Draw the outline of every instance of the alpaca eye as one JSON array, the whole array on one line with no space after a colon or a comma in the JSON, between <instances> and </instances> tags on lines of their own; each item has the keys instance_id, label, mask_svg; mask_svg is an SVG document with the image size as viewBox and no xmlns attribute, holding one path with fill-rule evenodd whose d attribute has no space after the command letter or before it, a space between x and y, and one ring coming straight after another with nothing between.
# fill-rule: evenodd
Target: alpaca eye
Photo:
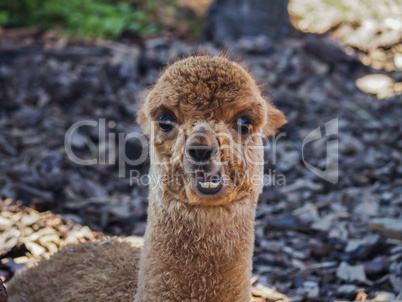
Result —
<instances>
[{"instance_id":1,"label":"alpaca eye","mask_svg":"<svg viewBox=\"0 0 402 302\"><path fill-rule=\"evenodd\" d=\"M238 119L237 118L235 126L234 127L238 132L242 134L246 134L249 133L251 125L252 124L250 118L246 117L242 117Z\"/></svg>"},{"instance_id":2,"label":"alpaca eye","mask_svg":"<svg viewBox=\"0 0 402 302\"><path fill-rule=\"evenodd\" d=\"M173 118L169 115L165 114L158 117L158 123L160 127L163 132L167 132L174 128Z\"/></svg>"}]
</instances>

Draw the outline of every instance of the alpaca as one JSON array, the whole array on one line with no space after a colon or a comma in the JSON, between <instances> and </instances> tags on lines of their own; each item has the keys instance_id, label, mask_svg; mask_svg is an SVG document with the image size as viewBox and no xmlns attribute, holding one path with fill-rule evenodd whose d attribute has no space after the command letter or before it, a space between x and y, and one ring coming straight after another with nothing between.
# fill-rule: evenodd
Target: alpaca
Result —
<instances>
[{"instance_id":1,"label":"alpaca","mask_svg":"<svg viewBox=\"0 0 402 302\"><path fill-rule=\"evenodd\" d=\"M8 298L8 295L5 287L3 283L3 281L0 277L0 302L7 302Z\"/></svg>"},{"instance_id":2,"label":"alpaca","mask_svg":"<svg viewBox=\"0 0 402 302\"><path fill-rule=\"evenodd\" d=\"M48 260L42 260L34 267L24 270L15 276L8 285L10 302L21 301L133 301L137 302L154 301L188 301L239 302L250 301L255 209L258 197L262 189L263 159L263 138L274 134L286 121L283 113L262 97L259 88L246 70L238 64L223 57L193 56L175 62L166 69L146 98L138 114L137 119L145 134L150 137L151 158L148 218L143 247L138 247L116 238L112 238L105 241L66 246Z\"/></svg>"}]
</instances>

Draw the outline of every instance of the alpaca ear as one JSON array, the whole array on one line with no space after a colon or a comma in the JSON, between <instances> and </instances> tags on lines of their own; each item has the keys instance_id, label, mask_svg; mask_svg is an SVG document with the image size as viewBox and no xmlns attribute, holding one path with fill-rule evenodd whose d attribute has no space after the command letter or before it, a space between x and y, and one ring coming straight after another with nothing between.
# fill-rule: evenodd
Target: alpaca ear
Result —
<instances>
[{"instance_id":1,"label":"alpaca ear","mask_svg":"<svg viewBox=\"0 0 402 302\"><path fill-rule=\"evenodd\" d=\"M287 122L286 119L285 115L279 110L269 101L267 101L267 122L263 130L263 133L264 137L268 137L275 134L279 128Z\"/></svg>"},{"instance_id":2,"label":"alpaca ear","mask_svg":"<svg viewBox=\"0 0 402 302\"><path fill-rule=\"evenodd\" d=\"M145 135L150 135L150 125L149 118L148 120L144 111L144 107L142 107L138 110L137 114L137 118L136 120L137 122L141 127Z\"/></svg>"}]
</instances>

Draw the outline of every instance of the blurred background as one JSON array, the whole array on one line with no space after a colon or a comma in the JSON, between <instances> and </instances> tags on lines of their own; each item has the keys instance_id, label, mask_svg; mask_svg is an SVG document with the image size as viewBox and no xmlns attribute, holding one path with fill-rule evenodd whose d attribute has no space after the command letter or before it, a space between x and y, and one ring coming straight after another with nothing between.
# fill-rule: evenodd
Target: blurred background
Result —
<instances>
[{"instance_id":1,"label":"blurred background","mask_svg":"<svg viewBox=\"0 0 402 302\"><path fill-rule=\"evenodd\" d=\"M215 55L223 50L246 64L258 82L264 83L263 90L287 116L288 122L282 129L283 136L277 141L275 154L268 147L266 157L272 162L264 168L269 181L260 198L256 220L253 291L255 301L402 301L402 66L402 0L309 0L148 0L1 0L0 8L0 278L7 281L27 263L56 251L63 244L91 240L105 236L142 236L145 230L148 187L138 182L130 183L130 170L146 175L149 164L125 167L125 178L119 177L118 160L90 166L77 165L67 157L63 140L71 124L84 120L115 122L116 127L81 127L72 138L73 153L84 159L97 158L101 151L109 154L109 145L100 140L99 131L105 131L105 135L140 132L135 118L139 103L162 69L168 62L198 51ZM338 141L339 178L335 185L313 173L303 162L302 151L307 162L323 170L334 160L327 151L327 141ZM303 147L303 141L312 130L338 118L338 133L314 141ZM128 140L124 148L128 159L138 158L142 150L138 140Z\"/></svg>"}]
</instances>

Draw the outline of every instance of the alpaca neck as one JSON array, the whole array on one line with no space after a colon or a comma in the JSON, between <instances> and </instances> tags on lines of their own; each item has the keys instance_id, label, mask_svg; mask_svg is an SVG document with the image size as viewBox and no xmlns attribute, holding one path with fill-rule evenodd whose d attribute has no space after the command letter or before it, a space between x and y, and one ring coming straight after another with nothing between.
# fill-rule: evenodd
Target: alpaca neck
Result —
<instances>
[{"instance_id":1,"label":"alpaca neck","mask_svg":"<svg viewBox=\"0 0 402 302\"><path fill-rule=\"evenodd\" d=\"M182 201L169 199L169 204L160 192L155 191L151 193L148 214L148 221L139 274L138 289L135 301L221 301L242 302L250 300L250 283L254 237L255 198L246 200L235 201L228 205L211 207L191 206Z\"/></svg>"}]
</instances>

